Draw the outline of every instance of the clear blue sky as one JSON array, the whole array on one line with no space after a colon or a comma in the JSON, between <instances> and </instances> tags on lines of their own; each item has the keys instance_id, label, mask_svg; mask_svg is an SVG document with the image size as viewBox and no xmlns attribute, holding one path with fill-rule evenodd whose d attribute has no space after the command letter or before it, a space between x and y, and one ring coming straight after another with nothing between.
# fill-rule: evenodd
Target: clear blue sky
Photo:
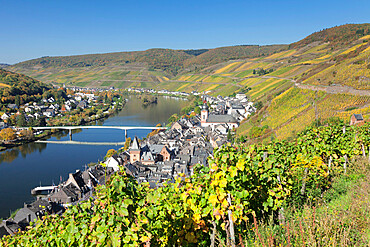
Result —
<instances>
[{"instance_id":1,"label":"clear blue sky","mask_svg":"<svg viewBox=\"0 0 370 247\"><path fill-rule=\"evenodd\" d=\"M145 50L151 48L195 49L244 44L272 44L291 43L297 41L314 32L325 28L348 23L363 23L370 22L370 0L364 0L293 0L181 0L156 0L150 1L138 0L122 1L102 0L0 0L0 63L13 63L43 56L68 55L111 52L120 51Z\"/></svg>"}]
</instances>

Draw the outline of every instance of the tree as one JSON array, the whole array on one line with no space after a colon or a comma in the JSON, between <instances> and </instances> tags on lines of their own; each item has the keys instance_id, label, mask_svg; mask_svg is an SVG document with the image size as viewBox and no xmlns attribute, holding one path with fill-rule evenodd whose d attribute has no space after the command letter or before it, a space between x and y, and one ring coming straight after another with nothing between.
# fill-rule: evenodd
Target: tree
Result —
<instances>
[{"instance_id":1,"label":"tree","mask_svg":"<svg viewBox=\"0 0 370 247\"><path fill-rule=\"evenodd\" d=\"M15 104L19 107L21 104L21 100L20 95L16 95L15 98Z\"/></svg>"},{"instance_id":2,"label":"tree","mask_svg":"<svg viewBox=\"0 0 370 247\"><path fill-rule=\"evenodd\" d=\"M21 112L17 117L17 126L22 127L27 126L27 122L25 116L23 112Z\"/></svg>"},{"instance_id":3,"label":"tree","mask_svg":"<svg viewBox=\"0 0 370 247\"><path fill-rule=\"evenodd\" d=\"M32 129L25 129L20 131L20 136L27 139L30 139L34 136L33 133Z\"/></svg>"},{"instance_id":4,"label":"tree","mask_svg":"<svg viewBox=\"0 0 370 247\"><path fill-rule=\"evenodd\" d=\"M263 107L263 103L260 101L259 101L255 103L254 106L257 110L257 111L261 109Z\"/></svg>"},{"instance_id":5,"label":"tree","mask_svg":"<svg viewBox=\"0 0 370 247\"><path fill-rule=\"evenodd\" d=\"M107 153L105 157L106 159L110 157L112 157L112 156L117 154L117 151L113 149L109 149L107 152Z\"/></svg>"},{"instance_id":6,"label":"tree","mask_svg":"<svg viewBox=\"0 0 370 247\"><path fill-rule=\"evenodd\" d=\"M233 137L231 132L229 129L227 135L227 140L230 141L232 141Z\"/></svg>"},{"instance_id":7,"label":"tree","mask_svg":"<svg viewBox=\"0 0 370 247\"><path fill-rule=\"evenodd\" d=\"M45 117L41 117L40 116L38 125L41 127L47 126L46 125L46 121Z\"/></svg>"},{"instance_id":8,"label":"tree","mask_svg":"<svg viewBox=\"0 0 370 247\"><path fill-rule=\"evenodd\" d=\"M7 120L6 118L6 123L10 126L14 126L16 123L16 119L17 121L16 116L17 115L11 115Z\"/></svg>"},{"instance_id":9,"label":"tree","mask_svg":"<svg viewBox=\"0 0 370 247\"><path fill-rule=\"evenodd\" d=\"M128 137L125 142L123 150L124 148L125 151L129 149L131 143L131 139L132 138Z\"/></svg>"},{"instance_id":10,"label":"tree","mask_svg":"<svg viewBox=\"0 0 370 247\"><path fill-rule=\"evenodd\" d=\"M16 139L16 135L14 130L10 128L6 128L0 131L0 139L2 139L4 141L10 141Z\"/></svg>"},{"instance_id":11,"label":"tree","mask_svg":"<svg viewBox=\"0 0 370 247\"><path fill-rule=\"evenodd\" d=\"M178 116L177 114L173 114L168 120L169 124L170 123L177 121L179 117Z\"/></svg>"},{"instance_id":12,"label":"tree","mask_svg":"<svg viewBox=\"0 0 370 247\"><path fill-rule=\"evenodd\" d=\"M197 106L196 108L195 106L194 112L199 115L201 112L201 110L199 106Z\"/></svg>"}]
</instances>

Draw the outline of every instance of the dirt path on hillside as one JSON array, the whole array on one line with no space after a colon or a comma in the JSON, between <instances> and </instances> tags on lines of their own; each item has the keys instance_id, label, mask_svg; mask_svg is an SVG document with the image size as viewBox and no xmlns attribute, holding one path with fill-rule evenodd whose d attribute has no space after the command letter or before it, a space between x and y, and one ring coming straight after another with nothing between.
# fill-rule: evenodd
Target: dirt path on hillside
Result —
<instances>
[{"instance_id":1,"label":"dirt path on hillside","mask_svg":"<svg viewBox=\"0 0 370 247\"><path fill-rule=\"evenodd\" d=\"M169 80L164 82L174 82L189 83L204 84L210 84L214 85L212 84L225 85L231 85L239 87L243 87L244 86L237 84L229 82L231 83L212 82L205 82L191 81L187 81L173 80Z\"/></svg>"},{"instance_id":2,"label":"dirt path on hillside","mask_svg":"<svg viewBox=\"0 0 370 247\"><path fill-rule=\"evenodd\" d=\"M317 85L310 85L298 83L297 84L296 80L290 78L286 78L273 76L262 76L265 78L269 78L282 79L289 80L295 83L295 86L302 89L306 89L314 91L323 91L330 94L350 94L358 96L370 96L370 90L363 90L355 89L352 87L344 85L333 85L329 86Z\"/></svg>"},{"instance_id":3,"label":"dirt path on hillside","mask_svg":"<svg viewBox=\"0 0 370 247\"><path fill-rule=\"evenodd\" d=\"M326 86L308 85L297 83L295 83L295 86L302 89L306 89L316 91L323 91L330 94L350 94L358 96L370 96L370 90L361 90L355 89L349 86L339 85Z\"/></svg>"}]
</instances>

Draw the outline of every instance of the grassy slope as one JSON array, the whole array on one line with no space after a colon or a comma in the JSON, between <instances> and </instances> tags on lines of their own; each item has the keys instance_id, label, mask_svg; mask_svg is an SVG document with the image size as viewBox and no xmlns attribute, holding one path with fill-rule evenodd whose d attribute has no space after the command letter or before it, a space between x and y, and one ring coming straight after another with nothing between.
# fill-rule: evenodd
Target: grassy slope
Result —
<instances>
[{"instance_id":1,"label":"grassy slope","mask_svg":"<svg viewBox=\"0 0 370 247\"><path fill-rule=\"evenodd\" d=\"M287 223L278 225L271 222L258 222L256 227L252 228L250 232L246 233L244 237L245 246L269 246L272 242L279 246L368 246L370 242L370 187L368 181L370 178L370 167L368 161L359 159L351 166L353 166L347 174L336 177L332 184L332 188L327 191L323 194L323 198L309 203L301 209L295 209L291 208L286 210L285 221Z\"/></svg>"}]
</instances>

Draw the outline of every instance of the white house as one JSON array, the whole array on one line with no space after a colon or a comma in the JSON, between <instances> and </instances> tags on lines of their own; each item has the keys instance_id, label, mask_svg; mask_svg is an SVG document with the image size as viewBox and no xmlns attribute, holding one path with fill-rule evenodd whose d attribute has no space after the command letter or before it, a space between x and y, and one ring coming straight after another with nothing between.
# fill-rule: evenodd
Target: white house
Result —
<instances>
[{"instance_id":1,"label":"white house","mask_svg":"<svg viewBox=\"0 0 370 247\"><path fill-rule=\"evenodd\" d=\"M5 120L9 118L10 116L6 113L4 113L1 117L2 120Z\"/></svg>"},{"instance_id":2,"label":"white house","mask_svg":"<svg viewBox=\"0 0 370 247\"><path fill-rule=\"evenodd\" d=\"M112 156L112 157L109 158L105 161L105 165L106 163L107 167L112 167L115 172L119 170L120 170L120 158L116 158Z\"/></svg>"},{"instance_id":3,"label":"white house","mask_svg":"<svg viewBox=\"0 0 370 247\"><path fill-rule=\"evenodd\" d=\"M236 99L241 100L247 98L245 94L236 94L236 97L235 95Z\"/></svg>"}]
</instances>

